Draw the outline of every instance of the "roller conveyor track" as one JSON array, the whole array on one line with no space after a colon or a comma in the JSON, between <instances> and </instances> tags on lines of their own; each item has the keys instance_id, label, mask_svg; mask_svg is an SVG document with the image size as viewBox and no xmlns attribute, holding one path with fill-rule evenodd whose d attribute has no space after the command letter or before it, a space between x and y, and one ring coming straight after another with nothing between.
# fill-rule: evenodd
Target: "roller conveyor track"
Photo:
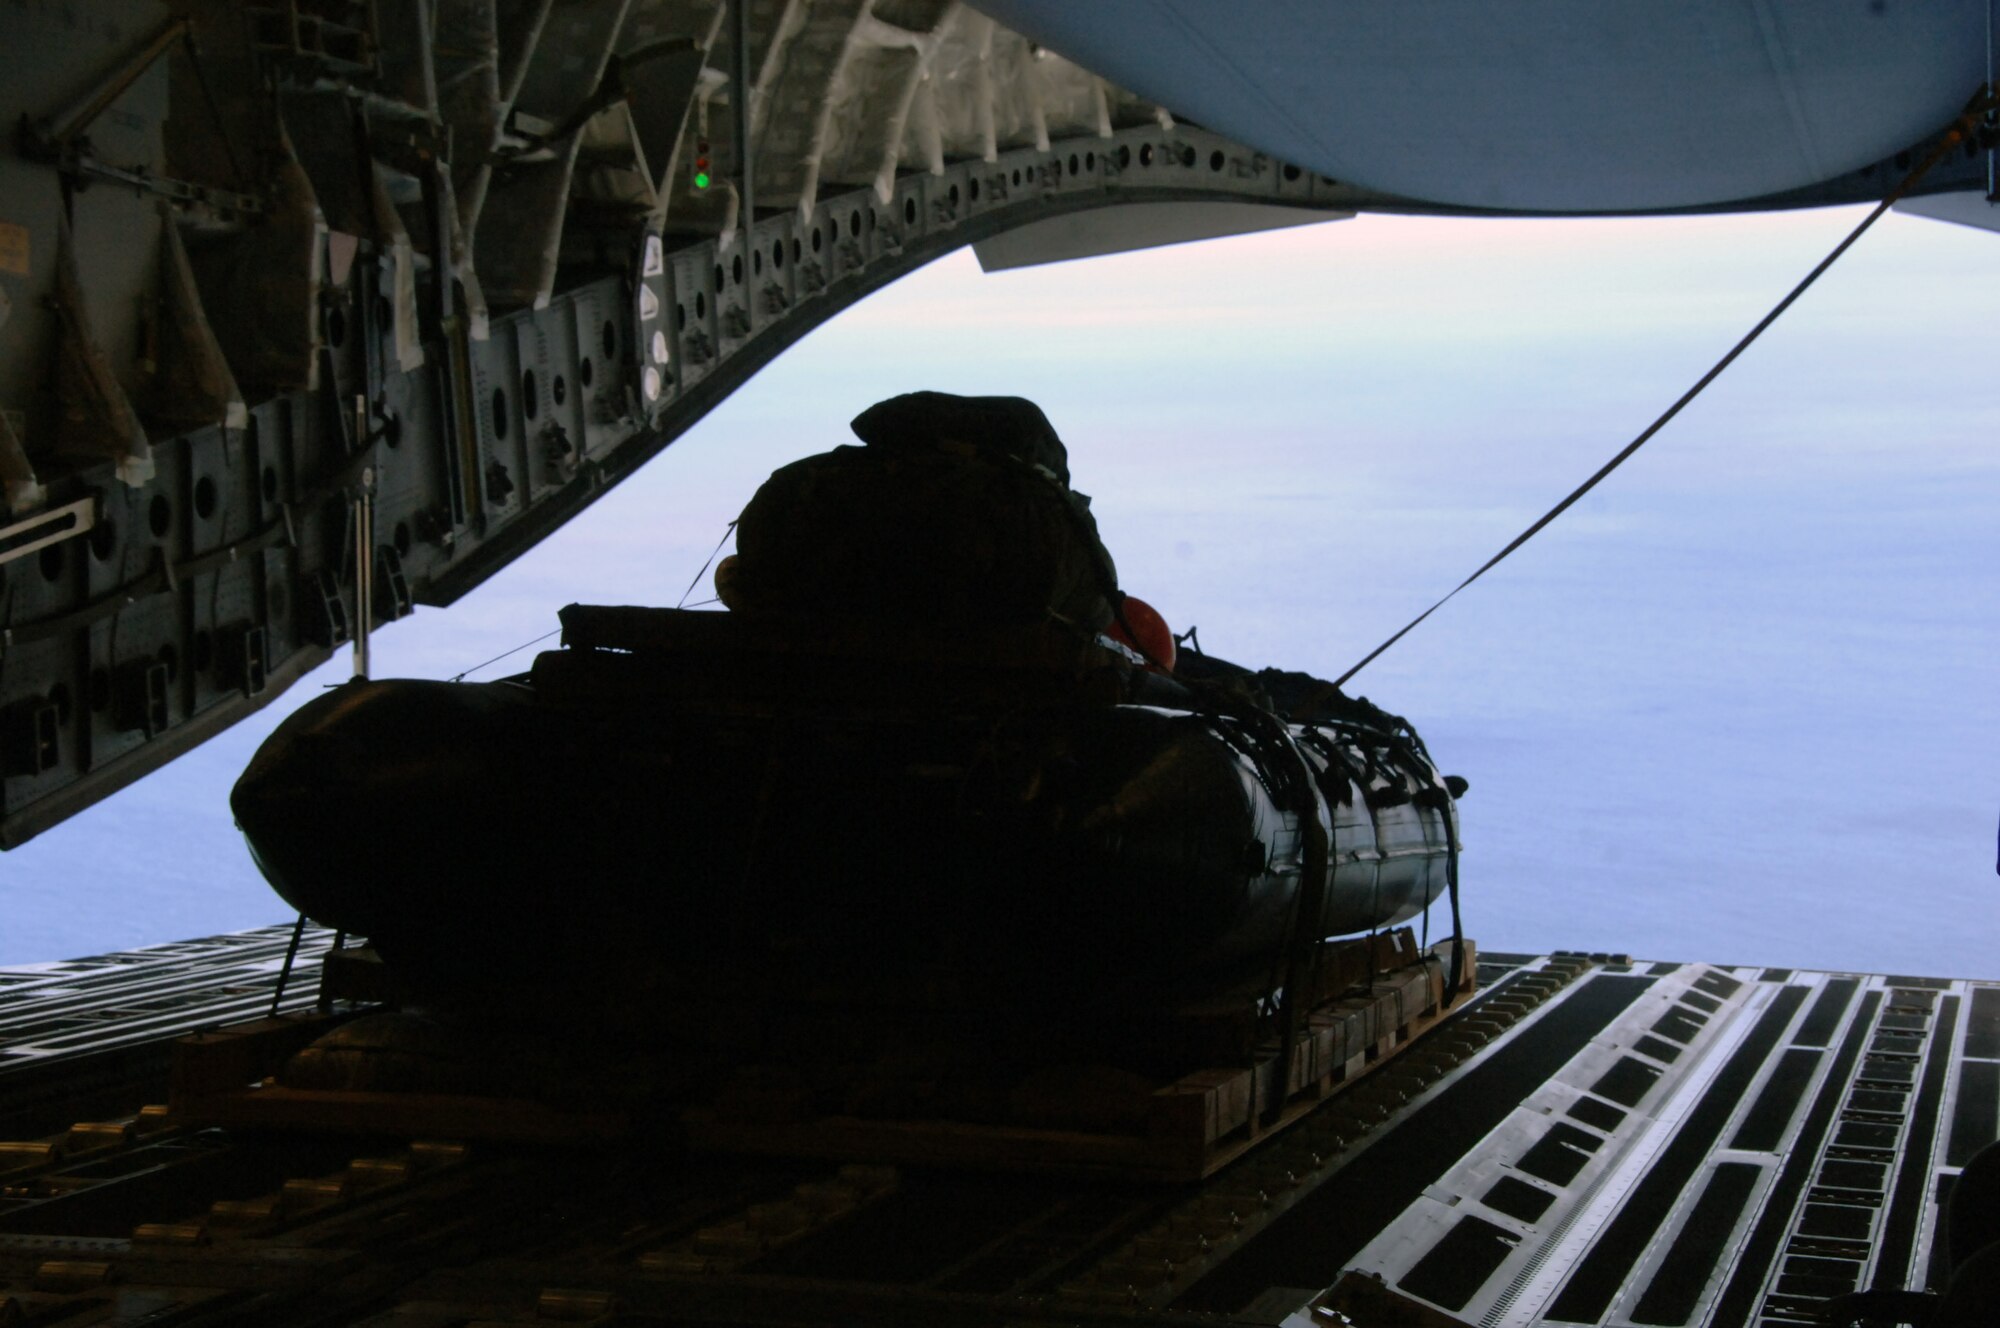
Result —
<instances>
[{"instance_id":1,"label":"roller conveyor track","mask_svg":"<svg viewBox=\"0 0 2000 1328\"><path fill-rule=\"evenodd\" d=\"M1309 1323L1306 1305L1353 1268L1465 1324L1763 1325L1805 1322L1827 1294L1938 1280L1932 1249L1940 1196L2000 1118L2000 985L1623 961L1610 956L1483 956L1481 996L1388 1066L1208 1181L1179 1186L799 1161L690 1157L668 1130L610 1148L550 1150L432 1140L259 1137L178 1125L140 1103L162 1100L162 1081L101 1120L0 1147L0 1306L11 1297L26 1323L798 1323L1033 1322ZM22 1027L59 1008L83 1020L91 982L107 1034L97 1048L71 1043L61 1062L86 1083L93 1060L128 1055L135 1036L118 1015L135 989L227 1009L255 967L281 955L288 928L45 971L0 990L0 1027ZM15 1087L47 1075L17 1060L0 1074L0 1112L19 1112Z\"/></svg>"}]
</instances>

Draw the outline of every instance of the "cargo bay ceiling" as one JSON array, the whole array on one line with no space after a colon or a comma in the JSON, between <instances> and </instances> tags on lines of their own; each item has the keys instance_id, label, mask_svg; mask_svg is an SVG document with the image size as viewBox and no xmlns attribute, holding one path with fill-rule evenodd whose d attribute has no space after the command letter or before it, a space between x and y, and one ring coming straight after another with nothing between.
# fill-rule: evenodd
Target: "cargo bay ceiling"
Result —
<instances>
[{"instance_id":1,"label":"cargo bay ceiling","mask_svg":"<svg viewBox=\"0 0 2000 1328\"><path fill-rule=\"evenodd\" d=\"M7 0L0 76L0 395L0 847L19 843L247 715L358 635L472 589L659 451L801 335L886 282L969 243L990 269L1377 210L1495 215L1757 209L1877 198L1975 91L1987 64L1984 5L1716 0L1634 11L1583 3L1318 6L1098 0L294 0L290 3ZM1986 193L1986 156L1966 151L1926 179L1947 210Z\"/></svg>"}]
</instances>

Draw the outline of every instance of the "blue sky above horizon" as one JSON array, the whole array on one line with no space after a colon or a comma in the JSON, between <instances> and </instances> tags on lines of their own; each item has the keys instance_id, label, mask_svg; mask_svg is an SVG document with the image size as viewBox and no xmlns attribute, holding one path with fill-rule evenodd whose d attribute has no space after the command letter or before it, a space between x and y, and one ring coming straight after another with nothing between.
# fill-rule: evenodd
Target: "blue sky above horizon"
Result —
<instances>
[{"instance_id":1,"label":"blue sky above horizon","mask_svg":"<svg viewBox=\"0 0 2000 1328\"><path fill-rule=\"evenodd\" d=\"M1983 358L2000 278L2000 236L1892 215L1703 397L1597 493L1358 678L1356 689L1417 722L1441 762L1473 782L1464 807L1468 930L1495 949L1621 949L1649 957L1996 977L1994 843L2000 800L2000 704L1990 681L2000 641L1999 390ZM671 604L763 476L787 460L849 440L845 421L876 399L915 388L1020 394L1040 402L1063 437L1127 586L1229 658L1336 674L1458 580L1648 423L1860 219L1857 208L1797 214L1614 221L1473 221L1378 217L988 276L960 252L877 294L808 337L635 477L459 605L390 627L374 643L378 675L448 676L551 629L570 600ZM344 657L247 724L0 860L7 905L0 964L47 960L275 921L282 916L229 824L225 793L263 732L347 666Z\"/></svg>"}]
</instances>

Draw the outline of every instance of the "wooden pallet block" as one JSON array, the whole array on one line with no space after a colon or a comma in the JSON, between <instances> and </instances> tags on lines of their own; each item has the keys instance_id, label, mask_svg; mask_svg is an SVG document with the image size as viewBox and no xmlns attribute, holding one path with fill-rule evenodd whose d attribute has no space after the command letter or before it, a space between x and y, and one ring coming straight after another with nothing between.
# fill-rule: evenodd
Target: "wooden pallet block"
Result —
<instances>
[{"instance_id":1,"label":"wooden pallet block","mask_svg":"<svg viewBox=\"0 0 2000 1328\"><path fill-rule=\"evenodd\" d=\"M409 996L373 947L365 943L344 945L328 951L321 960L319 995L322 1003L345 1002L376 1004L399 1004Z\"/></svg>"},{"instance_id":2,"label":"wooden pallet block","mask_svg":"<svg viewBox=\"0 0 2000 1328\"><path fill-rule=\"evenodd\" d=\"M1166 1150L1193 1159L1199 1139L1199 1168L1179 1178L1196 1180L1228 1164L1266 1138L1290 1126L1332 1096L1388 1061L1451 1014L1443 1005L1448 960L1436 950L1424 960L1378 979L1367 994L1341 998L1312 1012L1284 1075L1281 1108L1271 1111L1280 1079L1279 1050L1273 1045L1255 1066L1232 1071L1208 1071L1184 1078L1156 1093L1151 1135ZM1467 941L1461 995L1472 991L1474 945Z\"/></svg>"},{"instance_id":3,"label":"wooden pallet block","mask_svg":"<svg viewBox=\"0 0 2000 1328\"><path fill-rule=\"evenodd\" d=\"M174 1040L170 1072L169 1109L178 1112L181 1104L245 1090L276 1072L286 1059L338 1025L347 1016L310 1011L273 1016L185 1035Z\"/></svg>"}]
</instances>

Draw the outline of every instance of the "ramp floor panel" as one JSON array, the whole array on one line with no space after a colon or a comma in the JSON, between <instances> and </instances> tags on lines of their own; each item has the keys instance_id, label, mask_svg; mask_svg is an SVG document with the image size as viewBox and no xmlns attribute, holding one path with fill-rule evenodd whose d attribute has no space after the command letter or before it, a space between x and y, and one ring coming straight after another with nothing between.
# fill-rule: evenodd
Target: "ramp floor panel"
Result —
<instances>
[{"instance_id":1,"label":"ramp floor panel","mask_svg":"<svg viewBox=\"0 0 2000 1328\"><path fill-rule=\"evenodd\" d=\"M466 1324L548 1320L735 1324L971 1322L1317 1323L1321 1293L1354 1272L1450 1321L1490 1328L1546 1323L1730 1328L1810 1322L1825 1298L1864 1288L1923 1288L1948 1274L1934 1250L1941 1206L1961 1168L2000 1132L2000 986L1963 981L1569 955L1480 955L1481 991L1398 1060L1216 1175L1182 1185L695 1154L669 1129L590 1149L465 1144L448 1139L301 1139L193 1126L141 1108L165 1100L166 1046L174 1035L268 1013L289 926L71 963L0 969L0 1151L0 1312L65 1322ZM310 1004L323 934L309 933L283 1004Z\"/></svg>"}]
</instances>

